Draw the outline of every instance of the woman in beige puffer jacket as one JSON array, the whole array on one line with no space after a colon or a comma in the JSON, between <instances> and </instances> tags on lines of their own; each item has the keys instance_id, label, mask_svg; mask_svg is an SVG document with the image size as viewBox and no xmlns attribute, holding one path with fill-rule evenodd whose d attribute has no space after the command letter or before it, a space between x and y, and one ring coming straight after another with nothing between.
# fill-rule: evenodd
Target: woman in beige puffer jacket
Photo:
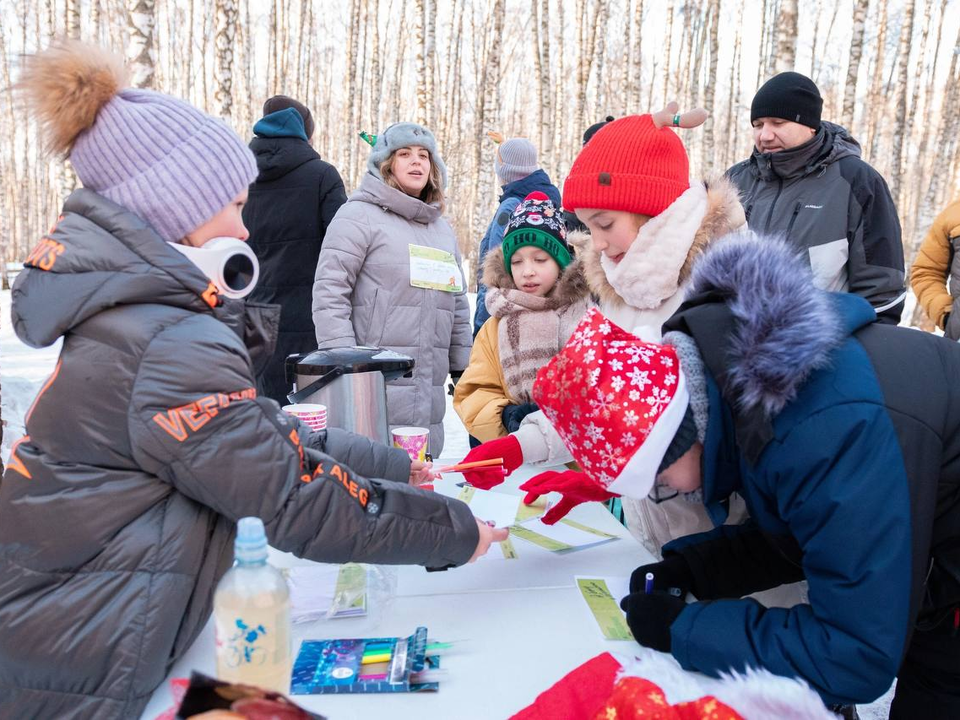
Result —
<instances>
[{"instance_id":1,"label":"woman in beige puffer jacket","mask_svg":"<svg viewBox=\"0 0 960 720\"><path fill-rule=\"evenodd\" d=\"M472 332L459 251L453 229L443 216L446 172L430 131L413 123L397 123L387 128L377 139L360 186L348 199L329 226L319 258L313 292L313 316L319 349L357 345L381 347L411 356L416 360L412 378L400 378L387 385L388 424L392 427L403 425L430 428L430 453L439 457L443 447L444 387L448 374L457 379L468 364L472 343ZM411 263L411 251L444 253L451 283L444 290L413 286L413 281L423 285Z\"/></svg>"}]
</instances>

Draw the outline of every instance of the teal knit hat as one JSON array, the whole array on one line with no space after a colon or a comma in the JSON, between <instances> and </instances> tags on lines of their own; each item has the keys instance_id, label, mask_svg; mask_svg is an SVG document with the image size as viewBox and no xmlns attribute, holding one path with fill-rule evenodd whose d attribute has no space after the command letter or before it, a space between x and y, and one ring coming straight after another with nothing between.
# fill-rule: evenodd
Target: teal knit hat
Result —
<instances>
[{"instance_id":1,"label":"teal knit hat","mask_svg":"<svg viewBox=\"0 0 960 720\"><path fill-rule=\"evenodd\" d=\"M507 272L511 272L511 257L520 247L528 245L537 247L548 253L557 262L562 272L573 260L565 238L565 227L560 213L546 194L534 190L517 207L510 218L502 246L504 260Z\"/></svg>"}]
</instances>

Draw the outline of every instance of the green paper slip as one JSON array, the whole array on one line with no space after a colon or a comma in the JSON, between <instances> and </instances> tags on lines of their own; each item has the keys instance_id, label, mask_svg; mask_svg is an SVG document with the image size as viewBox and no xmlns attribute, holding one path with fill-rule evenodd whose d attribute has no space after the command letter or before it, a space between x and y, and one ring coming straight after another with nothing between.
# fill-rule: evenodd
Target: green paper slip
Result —
<instances>
[{"instance_id":1,"label":"green paper slip","mask_svg":"<svg viewBox=\"0 0 960 720\"><path fill-rule=\"evenodd\" d=\"M579 589L605 638L609 640L629 640L633 638L622 612L616 600L610 592L605 581L598 578L577 578L577 584Z\"/></svg>"},{"instance_id":2,"label":"green paper slip","mask_svg":"<svg viewBox=\"0 0 960 720\"><path fill-rule=\"evenodd\" d=\"M518 555L511 541L508 536L508 539L498 543L505 559L518 559Z\"/></svg>"},{"instance_id":3,"label":"green paper slip","mask_svg":"<svg viewBox=\"0 0 960 720\"><path fill-rule=\"evenodd\" d=\"M471 486L464 486L460 491L457 497L457 499L467 504L469 504L473 497L476 491L476 488Z\"/></svg>"},{"instance_id":4,"label":"green paper slip","mask_svg":"<svg viewBox=\"0 0 960 720\"><path fill-rule=\"evenodd\" d=\"M548 538L520 525L514 525L509 529L512 535L537 545L549 551L556 552L560 552L572 550L573 546Z\"/></svg>"},{"instance_id":5,"label":"green paper slip","mask_svg":"<svg viewBox=\"0 0 960 720\"><path fill-rule=\"evenodd\" d=\"M516 517L517 523L541 516L546 511L546 498L541 497L531 505L526 505L520 502Z\"/></svg>"},{"instance_id":6,"label":"green paper slip","mask_svg":"<svg viewBox=\"0 0 960 720\"><path fill-rule=\"evenodd\" d=\"M612 539L619 537L616 535L607 533L603 531L583 525L567 518L562 518L560 522L579 530L593 534L599 537Z\"/></svg>"}]
</instances>

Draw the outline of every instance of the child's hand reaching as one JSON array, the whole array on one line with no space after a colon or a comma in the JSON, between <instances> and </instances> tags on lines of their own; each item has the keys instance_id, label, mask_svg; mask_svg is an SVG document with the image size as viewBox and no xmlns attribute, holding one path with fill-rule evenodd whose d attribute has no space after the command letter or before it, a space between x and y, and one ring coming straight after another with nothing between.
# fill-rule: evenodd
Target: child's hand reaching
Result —
<instances>
[{"instance_id":1,"label":"child's hand reaching","mask_svg":"<svg viewBox=\"0 0 960 720\"><path fill-rule=\"evenodd\" d=\"M413 486L418 486L431 483L441 475L432 471L432 463L415 460L411 461L410 471L409 484Z\"/></svg>"},{"instance_id":2,"label":"child's hand reaching","mask_svg":"<svg viewBox=\"0 0 960 720\"><path fill-rule=\"evenodd\" d=\"M486 523L477 519L479 531L479 539L477 547L473 555L468 562L472 563L485 554L494 542L501 542L507 539L509 533L507 528L498 528L492 527Z\"/></svg>"}]
</instances>

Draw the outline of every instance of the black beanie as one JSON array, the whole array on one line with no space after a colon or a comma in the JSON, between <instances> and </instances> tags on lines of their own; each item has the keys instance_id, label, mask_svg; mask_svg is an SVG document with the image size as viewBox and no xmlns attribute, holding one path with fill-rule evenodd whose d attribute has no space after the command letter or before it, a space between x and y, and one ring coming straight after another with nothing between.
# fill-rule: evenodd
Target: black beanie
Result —
<instances>
[{"instance_id":1,"label":"black beanie","mask_svg":"<svg viewBox=\"0 0 960 720\"><path fill-rule=\"evenodd\" d=\"M815 83L807 77L795 72L784 72L773 77L760 88L753 99L751 109L751 122L761 117L774 117L801 124L816 130L820 127L823 100Z\"/></svg>"},{"instance_id":2,"label":"black beanie","mask_svg":"<svg viewBox=\"0 0 960 720\"><path fill-rule=\"evenodd\" d=\"M584 133L582 139L582 144L586 145L596 132L608 123L614 121L615 118L611 115L607 115L605 120L594 124L588 127Z\"/></svg>"}]
</instances>

